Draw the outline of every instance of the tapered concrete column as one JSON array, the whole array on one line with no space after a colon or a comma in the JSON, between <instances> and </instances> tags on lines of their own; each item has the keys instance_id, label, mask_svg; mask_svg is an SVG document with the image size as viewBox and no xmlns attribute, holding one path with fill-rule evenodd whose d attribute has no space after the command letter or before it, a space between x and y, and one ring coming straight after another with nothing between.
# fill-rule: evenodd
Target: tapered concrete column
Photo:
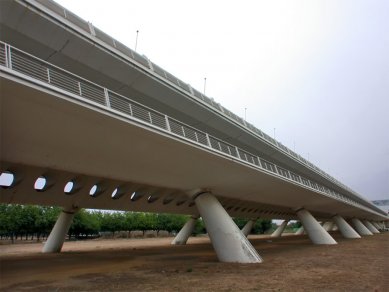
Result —
<instances>
[{"instance_id":1,"label":"tapered concrete column","mask_svg":"<svg viewBox=\"0 0 389 292\"><path fill-rule=\"evenodd\" d=\"M304 227L304 229L307 233L309 237L314 244L337 244L337 243L329 234L306 209L299 209L298 211L297 209L297 214L300 220Z\"/></svg>"},{"instance_id":2,"label":"tapered concrete column","mask_svg":"<svg viewBox=\"0 0 389 292\"><path fill-rule=\"evenodd\" d=\"M304 228L302 225L295 233L296 235L300 235L304 234Z\"/></svg>"},{"instance_id":3,"label":"tapered concrete column","mask_svg":"<svg viewBox=\"0 0 389 292\"><path fill-rule=\"evenodd\" d=\"M248 240L234 222L216 198L212 194L204 192L194 196L195 203L202 218L218 258L222 262L253 263L258 263L263 262L261 258Z\"/></svg>"},{"instance_id":4,"label":"tapered concrete column","mask_svg":"<svg viewBox=\"0 0 389 292\"><path fill-rule=\"evenodd\" d=\"M184 225L180 231L176 236L171 243L171 244L176 245L184 245L186 244L188 239L193 232L198 217L191 217Z\"/></svg>"},{"instance_id":5,"label":"tapered concrete column","mask_svg":"<svg viewBox=\"0 0 389 292\"><path fill-rule=\"evenodd\" d=\"M253 228L254 224L255 224L255 220L251 219L250 219L241 230L243 234L247 237L250 233Z\"/></svg>"},{"instance_id":6,"label":"tapered concrete column","mask_svg":"<svg viewBox=\"0 0 389 292\"><path fill-rule=\"evenodd\" d=\"M289 221L290 220L284 220L272 234L271 237L281 237L281 236Z\"/></svg>"},{"instance_id":7,"label":"tapered concrete column","mask_svg":"<svg viewBox=\"0 0 389 292\"><path fill-rule=\"evenodd\" d=\"M72 222L77 209L64 209L60 214L47 240L42 250L43 253L57 253L61 251L64 242Z\"/></svg>"},{"instance_id":8,"label":"tapered concrete column","mask_svg":"<svg viewBox=\"0 0 389 292\"><path fill-rule=\"evenodd\" d=\"M328 221L324 223L322 227L323 227L325 231L329 232L330 230L331 232L334 224L335 223Z\"/></svg>"},{"instance_id":9,"label":"tapered concrete column","mask_svg":"<svg viewBox=\"0 0 389 292\"><path fill-rule=\"evenodd\" d=\"M372 221L371 223L377 228L378 231L379 229L379 232L381 228L377 222Z\"/></svg>"},{"instance_id":10,"label":"tapered concrete column","mask_svg":"<svg viewBox=\"0 0 389 292\"><path fill-rule=\"evenodd\" d=\"M361 238L361 236L339 215L335 215L333 218L334 221L339 230L343 236L343 237L352 239L357 238Z\"/></svg>"},{"instance_id":11,"label":"tapered concrete column","mask_svg":"<svg viewBox=\"0 0 389 292\"><path fill-rule=\"evenodd\" d=\"M351 220L352 224L355 228L358 233L362 236L365 235L373 235L368 228L364 225L362 223L359 219L355 218L354 218L352 219Z\"/></svg>"},{"instance_id":12,"label":"tapered concrete column","mask_svg":"<svg viewBox=\"0 0 389 292\"><path fill-rule=\"evenodd\" d=\"M374 234L376 234L381 233L369 222L371 221L365 220L363 220L363 224Z\"/></svg>"}]
</instances>

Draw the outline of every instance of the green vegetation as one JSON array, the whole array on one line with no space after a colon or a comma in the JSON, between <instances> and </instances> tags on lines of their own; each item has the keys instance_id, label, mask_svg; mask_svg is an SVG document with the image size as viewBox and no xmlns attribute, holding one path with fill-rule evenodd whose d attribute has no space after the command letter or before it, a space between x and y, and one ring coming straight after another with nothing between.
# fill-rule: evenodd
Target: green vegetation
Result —
<instances>
[{"instance_id":1,"label":"green vegetation","mask_svg":"<svg viewBox=\"0 0 389 292\"><path fill-rule=\"evenodd\" d=\"M254 234L262 234L264 233L271 228L272 228L272 224L271 220L265 219L258 219L254 225L252 230L251 233ZM233 219L235 223L239 228L240 229L242 229L247 222L249 220L245 219L239 218L235 218Z\"/></svg>"},{"instance_id":2,"label":"green vegetation","mask_svg":"<svg viewBox=\"0 0 389 292\"><path fill-rule=\"evenodd\" d=\"M86 238L99 236L100 232L112 232L113 236L117 231L148 230L164 230L177 233L189 218L190 216L170 214L162 214L138 212L111 212L93 211L83 209L76 213L68 234L70 238ZM34 238L39 240L48 236L61 210L59 207L49 207L22 205L0 204L0 238L9 238L13 241L18 238L23 239ZM271 220L258 220L253 229L253 233L262 233L271 227ZM206 233L203 221L199 218L195 226L194 234L201 234ZM233 219L240 229L243 227L248 220L243 219Z\"/></svg>"}]
</instances>

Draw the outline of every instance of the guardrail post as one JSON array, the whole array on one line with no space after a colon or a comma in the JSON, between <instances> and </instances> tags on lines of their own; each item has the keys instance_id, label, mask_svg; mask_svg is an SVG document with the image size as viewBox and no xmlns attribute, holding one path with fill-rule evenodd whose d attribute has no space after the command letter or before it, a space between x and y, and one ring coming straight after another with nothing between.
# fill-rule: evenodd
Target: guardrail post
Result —
<instances>
[{"instance_id":1,"label":"guardrail post","mask_svg":"<svg viewBox=\"0 0 389 292\"><path fill-rule=\"evenodd\" d=\"M194 132L196 140L198 143L199 141L198 136L196 131Z\"/></svg>"},{"instance_id":2,"label":"guardrail post","mask_svg":"<svg viewBox=\"0 0 389 292\"><path fill-rule=\"evenodd\" d=\"M240 155L238 147L235 147L237 154L237 159L238 157L241 161L242 159Z\"/></svg>"},{"instance_id":3,"label":"guardrail post","mask_svg":"<svg viewBox=\"0 0 389 292\"><path fill-rule=\"evenodd\" d=\"M206 132L206 136L207 144L210 148L212 148L209 136Z\"/></svg>"},{"instance_id":4,"label":"guardrail post","mask_svg":"<svg viewBox=\"0 0 389 292\"><path fill-rule=\"evenodd\" d=\"M49 68L46 68L47 72L47 75L48 83L51 83L50 73Z\"/></svg>"},{"instance_id":5,"label":"guardrail post","mask_svg":"<svg viewBox=\"0 0 389 292\"><path fill-rule=\"evenodd\" d=\"M8 60L8 45L4 43L4 50L5 66L8 67L9 67Z\"/></svg>"},{"instance_id":6,"label":"guardrail post","mask_svg":"<svg viewBox=\"0 0 389 292\"><path fill-rule=\"evenodd\" d=\"M5 49L6 49L7 62L8 60L7 67L11 69L12 69L12 60L11 47L8 45L7 44Z\"/></svg>"},{"instance_id":7,"label":"guardrail post","mask_svg":"<svg viewBox=\"0 0 389 292\"><path fill-rule=\"evenodd\" d=\"M256 157L258 161L258 165L260 168L264 168L264 166L263 166L261 161L259 157L257 155Z\"/></svg>"},{"instance_id":8,"label":"guardrail post","mask_svg":"<svg viewBox=\"0 0 389 292\"><path fill-rule=\"evenodd\" d=\"M287 175L289 179L293 179L292 178L291 174L289 170L285 170L287 171Z\"/></svg>"},{"instance_id":9,"label":"guardrail post","mask_svg":"<svg viewBox=\"0 0 389 292\"><path fill-rule=\"evenodd\" d=\"M171 130L168 116L166 114L165 116L166 126L166 130L170 132L171 132Z\"/></svg>"},{"instance_id":10,"label":"guardrail post","mask_svg":"<svg viewBox=\"0 0 389 292\"><path fill-rule=\"evenodd\" d=\"M183 137L186 137L184 128L181 124L181 128L183 135Z\"/></svg>"},{"instance_id":11,"label":"guardrail post","mask_svg":"<svg viewBox=\"0 0 389 292\"><path fill-rule=\"evenodd\" d=\"M104 89L104 94L106 102L107 107L111 108L110 103L108 91L105 87Z\"/></svg>"},{"instance_id":12,"label":"guardrail post","mask_svg":"<svg viewBox=\"0 0 389 292\"><path fill-rule=\"evenodd\" d=\"M82 96L81 84L82 83L78 82L79 91L79 95Z\"/></svg>"},{"instance_id":13,"label":"guardrail post","mask_svg":"<svg viewBox=\"0 0 389 292\"><path fill-rule=\"evenodd\" d=\"M283 176L280 172L277 166L274 164L275 172L280 175Z\"/></svg>"}]
</instances>

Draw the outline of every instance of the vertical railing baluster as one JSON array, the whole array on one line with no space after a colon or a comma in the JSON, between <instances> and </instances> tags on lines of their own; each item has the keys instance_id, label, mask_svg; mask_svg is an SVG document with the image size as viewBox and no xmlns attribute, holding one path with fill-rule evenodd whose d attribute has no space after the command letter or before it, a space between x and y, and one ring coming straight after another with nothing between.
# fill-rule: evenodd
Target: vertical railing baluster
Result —
<instances>
[{"instance_id":1,"label":"vertical railing baluster","mask_svg":"<svg viewBox=\"0 0 389 292\"><path fill-rule=\"evenodd\" d=\"M46 69L47 73L47 77L49 85L51 83L50 72L48 66Z\"/></svg>"},{"instance_id":2,"label":"vertical railing baluster","mask_svg":"<svg viewBox=\"0 0 389 292\"><path fill-rule=\"evenodd\" d=\"M110 108L111 108L110 102L109 95L107 88L104 88L104 93L106 104L107 107Z\"/></svg>"},{"instance_id":3,"label":"vertical railing baluster","mask_svg":"<svg viewBox=\"0 0 389 292\"><path fill-rule=\"evenodd\" d=\"M11 48L8 44L7 48L8 46L8 68L12 69L12 57Z\"/></svg>"},{"instance_id":4,"label":"vertical railing baluster","mask_svg":"<svg viewBox=\"0 0 389 292\"><path fill-rule=\"evenodd\" d=\"M289 178L291 178L291 174L289 170L286 170L287 176Z\"/></svg>"},{"instance_id":5,"label":"vertical railing baluster","mask_svg":"<svg viewBox=\"0 0 389 292\"><path fill-rule=\"evenodd\" d=\"M282 175L279 170L277 166L274 164L275 172L278 174Z\"/></svg>"},{"instance_id":6,"label":"vertical railing baluster","mask_svg":"<svg viewBox=\"0 0 389 292\"><path fill-rule=\"evenodd\" d=\"M8 67L9 67L8 54L8 45L4 43L4 50L5 66Z\"/></svg>"},{"instance_id":7,"label":"vertical railing baluster","mask_svg":"<svg viewBox=\"0 0 389 292\"><path fill-rule=\"evenodd\" d=\"M171 130L169 120L167 115L165 115L166 130L170 132L171 132Z\"/></svg>"},{"instance_id":8,"label":"vertical railing baluster","mask_svg":"<svg viewBox=\"0 0 389 292\"><path fill-rule=\"evenodd\" d=\"M81 97L82 95L81 84L82 83L78 82L79 94Z\"/></svg>"},{"instance_id":9,"label":"vertical railing baluster","mask_svg":"<svg viewBox=\"0 0 389 292\"><path fill-rule=\"evenodd\" d=\"M230 146L228 145L226 146L229 153L229 155L233 155L231 153Z\"/></svg>"},{"instance_id":10,"label":"vertical railing baluster","mask_svg":"<svg viewBox=\"0 0 389 292\"><path fill-rule=\"evenodd\" d=\"M257 155L256 158L258 162L258 165L260 168L264 168L263 167L260 159Z\"/></svg>"},{"instance_id":11,"label":"vertical railing baluster","mask_svg":"<svg viewBox=\"0 0 389 292\"><path fill-rule=\"evenodd\" d=\"M149 110L148 113L149 119L151 124L153 124L151 113Z\"/></svg>"},{"instance_id":12,"label":"vertical railing baluster","mask_svg":"<svg viewBox=\"0 0 389 292\"><path fill-rule=\"evenodd\" d=\"M238 147L235 147L237 154L237 158L241 160L242 160L242 159L240 155Z\"/></svg>"},{"instance_id":13,"label":"vertical railing baluster","mask_svg":"<svg viewBox=\"0 0 389 292\"><path fill-rule=\"evenodd\" d=\"M211 149L212 148L209 136L206 132L205 134L206 135L207 147L208 145Z\"/></svg>"},{"instance_id":14,"label":"vertical railing baluster","mask_svg":"<svg viewBox=\"0 0 389 292\"><path fill-rule=\"evenodd\" d=\"M199 142L198 136L196 131L194 131L195 137L197 142Z\"/></svg>"},{"instance_id":15,"label":"vertical railing baluster","mask_svg":"<svg viewBox=\"0 0 389 292\"><path fill-rule=\"evenodd\" d=\"M186 137L184 128L181 124L182 134L183 132L183 137Z\"/></svg>"},{"instance_id":16,"label":"vertical railing baluster","mask_svg":"<svg viewBox=\"0 0 389 292\"><path fill-rule=\"evenodd\" d=\"M217 141L217 144L219 149L218 150L223 152L222 149L220 142L221 141Z\"/></svg>"}]
</instances>

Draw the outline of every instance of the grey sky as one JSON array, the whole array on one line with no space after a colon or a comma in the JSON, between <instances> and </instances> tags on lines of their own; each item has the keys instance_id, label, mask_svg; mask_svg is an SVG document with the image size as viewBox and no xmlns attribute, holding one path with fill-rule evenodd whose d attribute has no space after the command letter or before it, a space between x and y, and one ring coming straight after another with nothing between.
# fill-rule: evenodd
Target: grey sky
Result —
<instances>
[{"instance_id":1,"label":"grey sky","mask_svg":"<svg viewBox=\"0 0 389 292\"><path fill-rule=\"evenodd\" d=\"M205 76L207 80L206 94L237 114L243 117L247 107L247 120L272 136L275 127L276 139L307 158L320 167L369 199L389 199L389 1L368 1L341 0L327 1L178 1L58 0L59 3L133 49L135 45L136 30L140 30L137 51L179 78L202 91Z\"/></svg>"}]
</instances>

